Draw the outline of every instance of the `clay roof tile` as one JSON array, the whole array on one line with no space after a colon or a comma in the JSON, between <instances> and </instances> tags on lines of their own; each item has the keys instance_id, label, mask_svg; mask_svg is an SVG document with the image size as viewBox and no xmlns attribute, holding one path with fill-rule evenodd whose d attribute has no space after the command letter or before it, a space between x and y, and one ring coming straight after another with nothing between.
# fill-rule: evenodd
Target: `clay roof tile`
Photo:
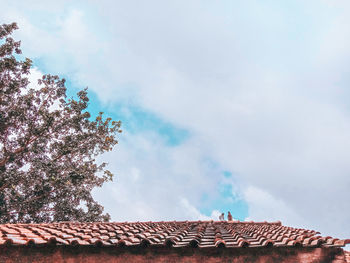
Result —
<instances>
[{"instance_id":1,"label":"clay roof tile","mask_svg":"<svg viewBox=\"0 0 350 263\"><path fill-rule=\"evenodd\" d=\"M106 223L101 222L93 223L66 222L45 224L6 224L0 225L0 246L46 246L56 245L81 246L118 246L116 247L139 246L145 248L149 246L182 247L198 247L202 248L215 247L225 247L229 248L248 247L274 247L283 246L296 247L300 246L313 247L342 247L350 243L350 239L341 240L327 236L322 238L317 231L312 230L300 229L284 226L279 222L245 222L235 221L231 222L211 221L178 221L165 222Z\"/></svg>"}]
</instances>

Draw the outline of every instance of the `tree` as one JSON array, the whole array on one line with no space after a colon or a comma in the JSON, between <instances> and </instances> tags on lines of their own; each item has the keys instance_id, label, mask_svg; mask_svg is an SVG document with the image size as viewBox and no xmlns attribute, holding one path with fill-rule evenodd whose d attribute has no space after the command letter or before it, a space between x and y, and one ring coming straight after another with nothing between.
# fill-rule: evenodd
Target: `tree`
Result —
<instances>
[{"instance_id":1,"label":"tree","mask_svg":"<svg viewBox=\"0 0 350 263\"><path fill-rule=\"evenodd\" d=\"M17 27L16 23L0 25L0 179L0 222L43 222L76 220L83 221L108 221L110 216L103 213L103 207L94 200L91 194L92 188L101 186L104 182L112 180L113 174L106 169L106 163L98 164L95 159L98 155L111 150L117 142L116 136L120 131L121 121L114 121L110 118L104 118L102 111L93 121L87 110L88 104L87 89L77 92L77 99L67 99L66 94L65 80L53 75L44 75L38 82L36 88L28 88L28 77L32 63L30 59L19 60L20 48L20 43L11 38L11 34Z\"/></svg>"}]
</instances>

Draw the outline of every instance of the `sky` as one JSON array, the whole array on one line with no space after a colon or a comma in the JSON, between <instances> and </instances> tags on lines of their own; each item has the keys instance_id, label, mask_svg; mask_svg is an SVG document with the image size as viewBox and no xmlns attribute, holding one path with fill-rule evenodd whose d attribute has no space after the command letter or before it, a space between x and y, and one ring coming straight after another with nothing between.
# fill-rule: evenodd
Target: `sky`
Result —
<instances>
[{"instance_id":1,"label":"sky","mask_svg":"<svg viewBox=\"0 0 350 263\"><path fill-rule=\"evenodd\" d=\"M103 205L114 221L198 220L218 219L218 213L230 211L235 219L261 221L281 221L284 225L319 230L323 235L350 238L350 88L350 2L345 0L275 1L271 0L217 1L200 0L172 1L151 0L147 1L14 1L0 0L0 23L17 22L20 28L13 36L21 41L24 55L35 62L30 79L32 83L44 73L57 74L67 79L68 94L72 96L80 89L88 87L91 100L89 110L94 114L101 111L122 123L123 132L114 150L98 158L106 163L115 176L113 181L94 191L95 198Z\"/></svg>"}]
</instances>

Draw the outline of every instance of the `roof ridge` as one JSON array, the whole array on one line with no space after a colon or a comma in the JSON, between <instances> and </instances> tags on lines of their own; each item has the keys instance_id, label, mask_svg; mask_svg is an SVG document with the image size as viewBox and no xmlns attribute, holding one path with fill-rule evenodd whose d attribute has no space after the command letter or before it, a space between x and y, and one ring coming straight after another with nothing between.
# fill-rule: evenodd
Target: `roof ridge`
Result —
<instances>
[{"instance_id":1,"label":"roof ridge","mask_svg":"<svg viewBox=\"0 0 350 263\"><path fill-rule=\"evenodd\" d=\"M281 221L274 221L270 222L264 221L245 221L235 220L231 221L207 220L192 220L194 221L184 220L179 221L175 220L170 221L118 221L105 222L101 221L94 222L72 221L60 221L54 222L32 223L10 223L0 224L1 225L10 225L8 226L15 225L40 225L61 224L139 224L152 223L156 224L163 223L191 223L189 224L196 223L223 223L238 224L236 223L243 224L265 224L282 225Z\"/></svg>"}]
</instances>

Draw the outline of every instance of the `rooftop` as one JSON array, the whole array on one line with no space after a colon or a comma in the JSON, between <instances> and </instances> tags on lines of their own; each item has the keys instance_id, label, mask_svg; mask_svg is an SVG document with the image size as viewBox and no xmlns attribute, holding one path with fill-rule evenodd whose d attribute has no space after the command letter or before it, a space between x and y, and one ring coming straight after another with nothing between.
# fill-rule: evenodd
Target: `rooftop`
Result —
<instances>
[{"instance_id":1,"label":"rooftop","mask_svg":"<svg viewBox=\"0 0 350 263\"><path fill-rule=\"evenodd\" d=\"M243 247L344 247L350 240L341 240L327 236L323 238L320 233L313 230L300 229L284 226L279 222L243 222L235 221L231 222L223 221L171 221L169 222L137 222L131 223L127 222L121 223L116 222L106 223L102 222L90 223L69 222L34 224L0 224L0 245L15 246L47 246L51 245L78 246L111 246L126 247L133 246L146 247L150 246L165 247L197 247L201 248L220 247L234 248Z\"/></svg>"}]
</instances>

